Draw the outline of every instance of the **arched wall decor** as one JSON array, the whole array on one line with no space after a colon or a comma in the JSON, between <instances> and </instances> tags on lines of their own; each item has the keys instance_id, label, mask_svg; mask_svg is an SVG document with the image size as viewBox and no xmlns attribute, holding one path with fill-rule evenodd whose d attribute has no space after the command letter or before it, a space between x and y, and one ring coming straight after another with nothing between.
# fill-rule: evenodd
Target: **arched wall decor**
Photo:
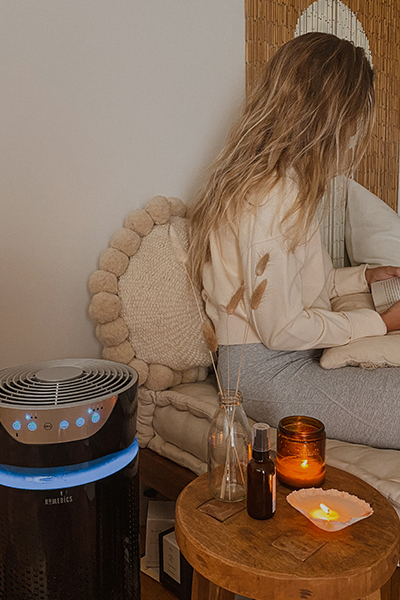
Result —
<instances>
[{"instance_id":1,"label":"arched wall decor","mask_svg":"<svg viewBox=\"0 0 400 600\"><path fill-rule=\"evenodd\" d=\"M369 50L375 73L375 84L377 109L376 122L370 146L355 176L356 180L385 201L388 205L397 211L399 178L400 104L400 2L396 0L388 0L381 2L374 0L319 0L312 2L305 0L245 0L246 20L246 76L247 90L251 90L263 66L281 45L296 35L316 30L329 32L351 40Z\"/></svg>"}]
</instances>

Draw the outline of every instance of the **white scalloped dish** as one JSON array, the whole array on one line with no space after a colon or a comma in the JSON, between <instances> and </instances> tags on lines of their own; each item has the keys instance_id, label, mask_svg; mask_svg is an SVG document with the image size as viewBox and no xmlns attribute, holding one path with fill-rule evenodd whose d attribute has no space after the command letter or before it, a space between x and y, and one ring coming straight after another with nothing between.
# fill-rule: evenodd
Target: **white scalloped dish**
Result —
<instances>
[{"instance_id":1,"label":"white scalloped dish","mask_svg":"<svg viewBox=\"0 0 400 600\"><path fill-rule=\"evenodd\" d=\"M308 488L294 491L287 496L287 500L291 506L300 512L314 524L321 529L328 531L337 531L344 528L373 514L373 510L369 504L355 496L345 492L334 489L324 490L320 488Z\"/></svg>"}]
</instances>

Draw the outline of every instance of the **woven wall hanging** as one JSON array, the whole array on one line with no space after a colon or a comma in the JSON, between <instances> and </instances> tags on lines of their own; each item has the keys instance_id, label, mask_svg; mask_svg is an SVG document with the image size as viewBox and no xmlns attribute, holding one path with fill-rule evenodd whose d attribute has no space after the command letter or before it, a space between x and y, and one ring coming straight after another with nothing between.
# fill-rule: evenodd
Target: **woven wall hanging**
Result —
<instances>
[{"instance_id":1,"label":"woven wall hanging","mask_svg":"<svg viewBox=\"0 0 400 600\"><path fill-rule=\"evenodd\" d=\"M356 180L385 201L388 205L397 211L399 178L400 106L400 2L396 0L386 0L382 3L375 0L317 0L313 2L306 0L245 0L246 18L246 83L249 91L263 67L281 45L295 36L311 31L321 31L331 33L352 41L357 45L363 46L371 60L375 73L375 84L377 111L377 118L370 146L355 176Z\"/></svg>"}]
</instances>

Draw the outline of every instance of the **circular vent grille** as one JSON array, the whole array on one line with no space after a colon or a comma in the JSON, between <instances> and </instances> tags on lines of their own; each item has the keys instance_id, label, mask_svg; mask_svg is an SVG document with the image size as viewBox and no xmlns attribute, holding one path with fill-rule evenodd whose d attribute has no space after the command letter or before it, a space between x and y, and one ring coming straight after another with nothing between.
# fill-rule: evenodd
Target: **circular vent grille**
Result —
<instances>
[{"instance_id":1,"label":"circular vent grille","mask_svg":"<svg viewBox=\"0 0 400 600\"><path fill-rule=\"evenodd\" d=\"M98 401L118 394L132 386L137 380L136 372L127 366L109 361L84 359L70 359L30 364L0 371L0 405L6 406L33 405L37 408L52 405L63 405L73 403L92 401Z\"/></svg>"}]
</instances>

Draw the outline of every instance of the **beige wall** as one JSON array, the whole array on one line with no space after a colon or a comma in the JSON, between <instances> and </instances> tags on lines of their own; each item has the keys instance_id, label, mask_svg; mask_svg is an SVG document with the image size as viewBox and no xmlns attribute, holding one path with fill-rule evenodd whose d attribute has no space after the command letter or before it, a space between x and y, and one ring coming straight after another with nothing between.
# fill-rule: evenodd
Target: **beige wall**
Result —
<instances>
[{"instance_id":1,"label":"beige wall","mask_svg":"<svg viewBox=\"0 0 400 600\"><path fill-rule=\"evenodd\" d=\"M34 0L14 0L0 4L0 199L0 367L56 358L100 356L101 348L94 336L94 328L86 313L90 298L87 288L88 276L96 269L98 256L127 214L157 194L177 196L187 201L200 183L203 169L219 150L244 97L244 27L243 0Z\"/></svg>"}]
</instances>

